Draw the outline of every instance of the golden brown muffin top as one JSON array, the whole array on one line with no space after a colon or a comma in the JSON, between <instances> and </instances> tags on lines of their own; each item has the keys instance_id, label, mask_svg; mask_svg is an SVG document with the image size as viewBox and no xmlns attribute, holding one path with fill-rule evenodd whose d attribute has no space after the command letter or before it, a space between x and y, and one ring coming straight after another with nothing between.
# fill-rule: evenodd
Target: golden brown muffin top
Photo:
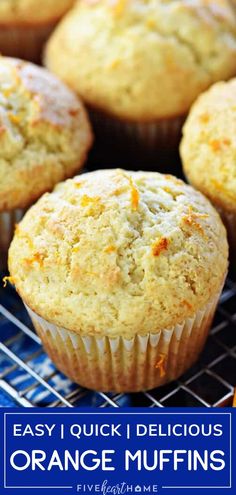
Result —
<instances>
[{"instance_id":1,"label":"golden brown muffin top","mask_svg":"<svg viewBox=\"0 0 236 495\"><path fill-rule=\"evenodd\" d=\"M154 333L182 322L188 317L192 317L219 293L226 273L228 249L225 230L217 212L201 194L174 177L145 172L129 172L121 170L102 170L78 176L57 186L51 194L44 195L27 213L17 228L14 239L10 247L9 266L17 290L27 305L40 316L53 323L83 335L112 336L121 335L130 338L136 333L144 335L150 332Z\"/></svg>"},{"instance_id":2,"label":"golden brown muffin top","mask_svg":"<svg viewBox=\"0 0 236 495\"><path fill-rule=\"evenodd\" d=\"M70 85L91 106L122 119L134 121L148 121L185 114L197 96L215 81L232 77L236 72L236 15L228 0L80 0L72 11L63 19L50 39L46 49L45 62L48 67Z\"/></svg>"},{"instance_id":3,"label":"golden brown muffin top","mask_svg":"<svg viewBox=\"0 0 236 495\"><path fill-rule=\"evenodd\" d=\"M91 143L91 131L85 110L75 94L56 78L47 71L32 64L18 60L0 57L0 211L24 207L30 204L44 192L52 189L56 183L74 174L82 166Z\"/></svg>"},{"instance_id":4,"label":"golden brown muffin top","mask_svg":"<svg viewBox=\"0 0 236 495\"><path fill-rule=\"evenodd\" d=\"M228 82L221 82L214 85L206 92L200 96L192 108L183 130L183 139L181 145L181 154L185 173L191 183L209 197L213 203L230 212L236 212L236 78Z\"/></svg>"}]
</instances>

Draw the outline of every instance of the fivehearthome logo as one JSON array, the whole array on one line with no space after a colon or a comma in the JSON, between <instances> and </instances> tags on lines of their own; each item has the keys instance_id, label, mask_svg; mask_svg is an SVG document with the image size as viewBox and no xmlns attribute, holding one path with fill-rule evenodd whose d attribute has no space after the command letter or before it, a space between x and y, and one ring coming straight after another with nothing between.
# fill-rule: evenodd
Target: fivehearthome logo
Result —
<instances>
[{"instance_id":1,"label":"fivehearthome logo","mask_svg":"<svg viewBox=\"0 0 236 495\"><path fill-rule=\"evenodd\" d=\"M103 495L107 495L110 494L114 495L133 494L142 493L153 494L158 493L158 485L154 484L142 484L128 483L124 481L113 485L109 484L108 480L104 480L101 484L77 484L77 492L88 494L91 493L99 493Z\"/></svg>"}]
</instances>

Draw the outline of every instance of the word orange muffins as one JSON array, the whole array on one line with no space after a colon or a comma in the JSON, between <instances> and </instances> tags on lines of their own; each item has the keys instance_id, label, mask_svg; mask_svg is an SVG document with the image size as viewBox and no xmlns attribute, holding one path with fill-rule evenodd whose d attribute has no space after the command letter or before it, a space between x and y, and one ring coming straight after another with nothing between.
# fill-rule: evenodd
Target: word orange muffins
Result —
<instances>
[{"instance_id":1,"label":"word orange muffins","mask_svg":"<svg viewBox=\"0 0 236 495\"><path fill-rule=\"evenodd\" d=\"M205 342L227 271L228 249L225 230L217 212L203 196L176 178L155 173L131 172L120 170L103 170L76 177L57 186L52 193L44 195L26 214L16 231L9 253L9 269L16 288L24 302L47 351L58 367L73 380L88 388L106 391L136 391L154 388L178 377L196 360Z\"/></svg>"},{"instance_id":2,"label":"word orange muffins","mask_svg":"<svg viewBox=\"0 0 236 495\"><path fill-rule=\"evenodd\" d=\"M73 4L75 0L40 0L40 3L36 0L0 0L0 54L21 58L35 62L39 62L41 57L42 48L47 39L57 23Z\"/></svg>"},{"instance_id":3,"label":"word orange muffins","mask_svg":"<svg viewBox=\"0 0 236 495\"><path fill-rule=\"evenodd\" d=\"M91 131L85 110L75 94L56 78L46 71L31 64L14 59L0 57L0 266L4 263L5 256L13 231L14 225L22 215L22 210L30 205L45 192L51 190L57 182L74 175L81 167L85 160L92 141Z\"/></svg>"},{"instance_id":4,"label":"word orange muffins","mask_svg":"<svg viewBox=\"0 0 236 495\"><path fill-rule=\"evenodd\" d=\"M183 121L191 105L198 95L215 81L229 78L236 73L236 16L228 0L199 0L195 1L183 0L172 1L168 0L80 0L60 23L47 44L45 56L45 62L48 68L78 92L90 109L99 135L112 136L112 144L119 142L126 150L133 146L138 154L141 146L147 151L154 152L163 147L174 148L180 139L180 133Z\"/></svg>"}]
</instances>

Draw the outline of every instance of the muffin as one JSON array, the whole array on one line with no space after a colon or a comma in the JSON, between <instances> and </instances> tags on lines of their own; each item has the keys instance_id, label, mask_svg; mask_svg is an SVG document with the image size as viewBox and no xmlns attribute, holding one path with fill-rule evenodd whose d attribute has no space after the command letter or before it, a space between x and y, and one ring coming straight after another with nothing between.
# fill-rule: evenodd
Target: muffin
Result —
<instances>
[{"instance_id":1,"label":"muffin","mask_svg":"<svg viewBox=\"0 0 236 495\"><path fill-rule=\"evenodd\" d=\"M188 179L194 186L205 194L217 208L221 214L227 228L230 245L234 256L236 252L236 132L236 78L228 82L221 82L214 85L206 92L200 96L192 108L183 130L183 137L180 149L185 174Z\"/></svg>"},{"instance_id":2,"label":"muffin","mask_svg":"<svg viewBox=\"0 0 236 495\"><path fill-rule=\"evenodd\" d=\"M35 62L39 62L41 57L42 48L47 39L57 23L73 4L75 0L40 0L40 4L35 0L0 0L0 52L4 55L22 58Z\"/></svg>"},{"instance_id":3,"label":"muffin","mask_svg":"<svg viewBox=\"0 0 236 495\"><path fill-rule=\"evenodd\" d=\"M228 250L225 229L217 212L202 195L172 176L143 172L126 172L122 170L103 170L82 175L58 185L51 194L45 194L26 214L16 231L9 253L9 270L17 290L22 298L49 355L59 368L74 381L88 388L103 391L132 392L154 388L178 377L196 360L205 342L215 309L226 276Z\"/></svg>"},{"instance_id":4,"label":"muffin","mask_svg":"<svg viewBox=\"0 0 236 495\"><path fill-rule=\"evenodd\" d=\"M44 58L46 66L74 89L82 98L89 107L98 138L105 140L105 153L116 145L127 152L133 150L138 161L144 155L140 152L145 151L145 162L149 154L157 161L157 152L164 148L175 149L179 143L183 121L191 105L199 94L217 80L229 78L236 73L236 17L229 2L224 0L173 1L159 0L80 0L58 26L47 44Z\"/></svg>"},{"instance_id":5,"label":"muffin","mask_svg":"<svg viewBox=\"0 0 236 495\"><path fill-rule=\"evenodd\" d=\"M91 131L85 110L75 94L56 78L45 70L28 63L13 59L0 57L0 265L3 269L6 253L13 233L14 225L22 215L23 210L30 205L45 192L51 190L55 184L68 177L72 176L79 170L86 158L87 153L91 144Z\"/></svg>"}]
</instances>

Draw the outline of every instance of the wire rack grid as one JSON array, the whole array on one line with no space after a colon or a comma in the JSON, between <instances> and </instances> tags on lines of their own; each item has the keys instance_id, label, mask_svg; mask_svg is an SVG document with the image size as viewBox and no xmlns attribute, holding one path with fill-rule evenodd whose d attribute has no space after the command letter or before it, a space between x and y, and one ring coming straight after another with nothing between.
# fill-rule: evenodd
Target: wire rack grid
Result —
<instances>
[{"instance_id":1,"label":"wire rack grid","mask_svg":"<svg viewBox=\"0 0 236 495\"><path fill-rule=\"evenodd\" d=\"M198 362L178 380L160 388L147 392L135 394L107 394L100 392L92 392L74 384L57 370L44 351L39 338L35 333L22 303L12 287L0 290L0 405L5 406L42 407L73 407L83 406L108 407L136 406L143 407L171 407L176 406L206 407L217 406L222 407L232 405L233 392L236 385L236 284L232 279L228 279L221 297L210 334L203 352Z\"/></svg>"}]
</instances>

